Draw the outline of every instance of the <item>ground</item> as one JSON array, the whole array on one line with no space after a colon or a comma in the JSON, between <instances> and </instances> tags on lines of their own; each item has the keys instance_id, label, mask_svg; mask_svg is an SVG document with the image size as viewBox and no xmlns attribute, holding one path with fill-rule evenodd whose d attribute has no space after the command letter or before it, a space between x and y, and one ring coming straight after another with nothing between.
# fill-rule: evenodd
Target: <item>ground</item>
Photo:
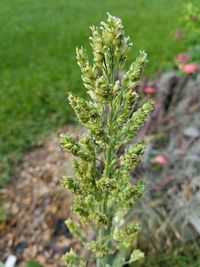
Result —
<instances>
[{"instance_id":1,"label":"ground","mask_svg":"<svg viewBox=\"0 0 200 267\"><path fill-rule=\"evenodd\" d=\"M65 153L60 149L58 132L67 132L78 134L83 130L79 127L67 126L53 135L45 142L39 142L36 147L29 152L24 157L21 165L18 169L9 186L1 192L2 197L6 200L5 205L8 214L5 223L0 225L0 247L5 249L0 249L0 259L6 259L8 255L12 254L16 255L19 261L18 267L24 266L26 261L30 259L36 260L49 267L58 267L61 255L70 248L72 244L78 246L68 231L64 223L65 219L72 216L70 210L71 197L60 184L59 181L62 175L69 175L72 173L71 164L71 155Z\"/></svg>"}]
</instances>

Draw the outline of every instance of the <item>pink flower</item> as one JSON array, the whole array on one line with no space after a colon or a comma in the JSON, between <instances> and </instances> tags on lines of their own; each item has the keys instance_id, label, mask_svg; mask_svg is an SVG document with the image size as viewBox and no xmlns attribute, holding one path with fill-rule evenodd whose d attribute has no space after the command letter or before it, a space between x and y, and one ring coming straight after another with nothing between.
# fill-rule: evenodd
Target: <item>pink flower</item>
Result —
<instances>
[{"instance_id":1,"label":"pink flower","mask_svg":"<svg viewBox=\"0 0 200 267\"><path fill-rule=\"evenodd\" d=\"M148 94L149 92L149 94L153 94L157 92L157 89L156 88L152 86L153 87L150 86L145 88L144 87L143 92Z\"/></svg>"},{"instance_id":2,"label":"pink flower","mask_svg":"<svg viewBox=\"0 0 200 267\"><path fill-rule=\"evenodd\" d=\"M180 62L185 63L187 62L189 58L189 55L186 51L185 53L181 53L176 55L175 60L176 62Z\"/></svg>"},{"instance_id":3,"label":"pink flower","mask_svg":"<svg viewBox=\"0 0 200 267\"><path fill-rule=\"evenodd\" d=\"M165 156L161 155L159 155L154 158L154 162L163 166L165 166L167 163L168 162Z\"/></svg>"},{"instance_id":4,"label":"pink flower","mask_svg":"<svg viewBox=\"0 0 200 267\"><path fill-rule=\"evenodd\" d=\"M188 74L192 74L198 71L199 70L199 66L198 65L194 63L189 63L191 64L183 64L179 65L179 70L180 70Z\"/></svg>"}]
</instances>

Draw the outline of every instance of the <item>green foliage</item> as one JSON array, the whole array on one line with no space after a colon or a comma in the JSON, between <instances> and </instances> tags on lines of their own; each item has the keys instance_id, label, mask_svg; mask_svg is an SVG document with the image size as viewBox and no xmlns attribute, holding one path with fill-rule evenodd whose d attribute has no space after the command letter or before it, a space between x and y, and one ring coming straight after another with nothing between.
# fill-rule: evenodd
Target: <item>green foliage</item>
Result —
<instances>
[{"instance_id":1,"label":"green foliage","mask_svg":"<svg viewBox=\"0 0 200 267\"><path fill-rule=\"evenodd\" d=\"M39 139L66 122L71 122L71 110L65 107L63 88L70 89L80 94L80 80L78 74L78 70L75 66L74 47L78 44L87 44L88 34L84 31L91 23L96 22L108 11L112 12L122 17L131 37L136 40L134 44L135 52L140 48L147 50L151 63L146 71L151 74L161 67L163 61L170 60L180 49L180 45L170 36L176 28L176 20L180 13L180 5L183 0L175 0L170 5L168 0L133 0L122 1L108 0L102 4L97 0L75 0L61 0L57 1L49 0L1 0L0 5L0 24L4 25L0 30L0 67L1 71L0 80L0 156L1 160L0 167L0 186L3 186L10 176L11 165L21 158L21 153L32 145Z\"/></svg>"},{"instance_id":2,"label":"green foliage","mask_svg":"<svg viewBox=\"0 0 200 267\"><path fill-rule=\"evenodd\" d=\"M183 28L184 28L184 40L187 45L189 45L189 50L190 60L195 62L199 62L200 60L200 11L200 7L199 5L195 5L195 3L190 2L186 4L185 3L183 10L183 14L181 19Z\"/></svg>"},{"instance_id":3,"label":"green foliage","mask_svg":"<svg viewBox=\"0 0 200 267\"><path fill-rule=\"evenodd\" d=\"M26 267L45 267L39 263L35 261L27 261L26 263Z\"/></svg>"},{"instance_id":4,"label":"green foliage","mask_svg":"<svg viewBox=\"0 0 200 267\"><path fill-rule=\"evenodd\" d=\"M199 267L200 265L200 257L199 246L195 244L192 245L189 243L184 246L180 248L175 247L172 249L173 250L160 252L159 254L152 254L148 256L145 257L145 261L136 263L133 264L134 267L184 267Z\"/></svg>"},{"instance_id":5,"label":"green foliage","mask_svg":"<svg viewBox=\"0 0 200 267\"><path fill-rule=\"evenodd\" d=\"M192 3L187 3L184 7L183 17L182 19L185 30L185 35L186 39L189 43L191 46L192 44L194 45L199 43L200 33L200 9Z\"/></svg>"},{"instance_id":6,"label":"green foliage","mask_svg":"<svg viewBox=\"0 0 200 267\"><path fill-rule=\"evenodd\" d=\"M127 263L136 261L145 255L137 249L132 252L130 259L126 262L127 251L132 250L133 243L140 229L138 222L134 221L131 217L127 220L131 209L144 192L144 185L142 180L132 184L130 172L139 163L145 148L144 142L140 141L129 146L128 143L142 126L153 107L152 101L148 101L138 108L137 103L138 96L134 89L138 83L147 61L147 55L143 50L131 65L128 71L121 80L117 80L119 70L124 66L132 46L130 38L126 37L121 20L108 14L107 22L101 22L100 27L91 27L92 34L90 38L93 51L94 61L90 63L85 49L81 48L76 50L78 63L80 67L82 80L91 100L87 101L70 93L68 99L80 122L87 128L88 132L77 140L68 134L61 134L61 145L64 150L73 154L76 158L73 162L75 177L63 177L61 183L65 188L71 190L75 197L72 209L79 217L81 223L75 223L70 219L66 221L68 228L87 248L96 260L96 267L114 266L120 267ZM80 256L71 250L62 257L66 266L86 266L91 259ZM96 233L92 241L82 234L84 224ZM127 146L123 154L119 157L117 152L123 144ZM120 260L116 262L118 256Z\"/></svg>"}]
</instances>

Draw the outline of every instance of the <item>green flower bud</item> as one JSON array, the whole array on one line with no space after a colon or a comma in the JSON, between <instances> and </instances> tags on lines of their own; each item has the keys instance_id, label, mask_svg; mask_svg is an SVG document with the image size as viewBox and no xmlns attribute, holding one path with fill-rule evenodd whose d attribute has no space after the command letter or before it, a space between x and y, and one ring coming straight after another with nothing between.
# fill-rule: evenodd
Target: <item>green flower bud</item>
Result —
<instances>
[{"instance_id":1,"label":"green flower bud","mask_svg":"<svg viewBox=\"0 0 200 267\"><path fill-rule=\"evenodd\" d=\"M129 169L134 169L136 166L140 161L141 157L144 152L145 148L145 146L144 142L139 142L135 144L126 148L125 152L123 156L121 156L121 163L124 168Z\"/></svg>"},{"instance_id":2,"label":"green flower bud","mask_svg":"<svg viewBox=\"0 0 200 267\"><path fill-rule=\"evenodd\" d=\"M119 80L117 80L114 85L113 88L113 95L116 96L119 94L120 88Z\"/></svg>"},{"instance_id":3,"label":"green flower bud","mask_svg":"<svg viewBox=\"0 0 200 267\"><path fill-rule=\"evenodd\" d=\"M71 234L78 238L82 238L82 232L80 226L81 225L79 225L71 220L72 219L69 219L65 221L65 223L69 230Z\"/></svg>"},{"instance_id":4,"label":"green flower bud","mask_svg":"<svg viewBox=\"0 0 200 267\"><path fill-rule=\"evenodd\" d=\"M97 79L95 85L95 98L102 102L103 103L108 103L111 98L112 94L111 87L112 86L108 85L108 81L104 75L103 75Z\"/></svg>"},{"instance_id":5,"label":"green flower bud","mask_svg":"<svg viewBox=\"0 0 200 267\"><path fill-rule=\"evenodd\" d=\"M136 237L140 229L139 223L133 222L124 227L120 229L117 228L115 229L113 238L124 246L128 248Z\"/></svg>"},{"instance_id":6,"label":"green flower bud","mask_svg":"<svg viewBox=\"0 0 200 267\"><path fill-rule=\"evenodd\" d=\"M91 137L92 136L90 136L83 134L80 138L79 140L82 147L90 154L94 157L95 157L97 153L95 145Z\"/></svg>"},{"instance_id":7,"label":"green flower bud","mask_svg":"<svg viewBox=\"0 0 200 267\"><path fill-rule=\"evenodd\" d=\"M68 267L71 267L78 266L79 260L79 256L72 250L74 249L70 249L70 251L66 253L62 256L62 260L64 264Z\"/></svg>"},{"instance_id":8,"label":"green flower bud","mask_svg":"<svg viewBox=\"0 0 200 267\"><path fill-rule=\"evenodd\" d=\"M107 228L108 224L108 219L104 214L98 213L93 213L89 215L89 219L95 224L99 226L103 226L103 227Z\"/></svg>"},{"instance_id":9,"label":"green flower bud","mask_svg":"<svg viewBox=\"0 0 200 267\"><path fill-rule=\"evenodd\" d=\"M80 260L79 267L87 267L87 262L83 260Z\"/></svg>"},{"instance_id":10,"label":"green flower bud","mask_svg":"<svg viewBox=\"0 0 200 267\"><path fill-rule=\"evenodd\" d=\"M89 61L87 56L86 51L82 46L79 50L79 48L76 48L77 62L81 69L82 74L83 73L89 69Z\"/></svg>"},{"instance_id":11,"label":"green flower bud","mask_svg":"<svg viewBox=\"0 0 200 267\"><path fill-rule=\"evenodd\" d=\"M90 131L96 142L100 147L105 147L109 142L110 141L108 135L107 135L105 130L101 128L96 127L95 124L93 127L91 124Z\"/></svg>"},{"instance_id":12,"label":"green flower bud","mask_svg":"<svg viewBox=\"0 0 200 267\"><path fill-rule=\"evenodd\" d=\"M78 214L81 218L81 219L86 220L88 220L89 214L88 210L86 210L84 206L84 202L82 203L78 202L80 201L75 200L73 205L72 207L72 211L73 209L74 213Z\"/></svg>"},{"instance_id":13,"label":"green flower bud","mask_svg":"<svg viewBox=\"0 0 200 267\"><path fill-rule=\"evenodd\" d=\"M118 194L118 200L120 204L121 207L131 208L142 196L143 195L145 190L144 184L141 180L134 185L130 185L132 184L127 185L124 190L120 190L122 191Z\"/></svg>"},{"instance_id":14,"label":"green flower bud","mask_svg":"<svg viewBox=\"0 0 200 267\"><path fill-rule=\"evenodd\" d=\"M97 188L98 188L103 192L110 192L116 189L117 188L116 184L116 180L107 178L105 177L103 177L97 181L96 184Z\"/></svg>"},{"instance_id":15,"label":"green flower bud","mask_svg":"<svg viewBox=\"0 0 200 267\"><path fill-rule=\"evenodd\" d=\"M79 65L81 70L82 76L81 76L84 83L84 85L86 88L86 89L90 90L94 89L95 81L96 78L98 73L97 73L95 65L94 67L90 66L86 51L86 50L81 47L79 50L77 47L76 51L77 57L78 66Z\"/></svg>"},{"instance_id":16,"label":"green flower bud","mask_svg":"<svg viewBox=\"0 0 200 267\"><path fill-rule=\"evenodd\" d=\"M90 38L91 42L92 40L91 45L93 49L94 61L97 67L102 68L103 66L104 47L104 45L101 36L97 27L91 26L92 36Z\"/></svg>"},{"instance_id":17,"label":"green flower bud","mask_svg":"<svg viewBox=\"0 0 200 267\"><path fill-rule=\"evenodd\" d=\"M90 250L95 254L97 258L102 258L108 254L109 252L109 250L107 246L100 243L101 242L96 241L92 241L92 242L86 244L89 250Z\"/></svg>"},{"instance_id":18,"label":"green flower bud","mask_svg":"<svg viewBox=\"0 0 200 267\"><path fill-rule=\"evenodd\" d=\"M60 135L61 139L60 143L62 148L66 151L73 154L75 156L79 157L84 160L88 161L92 159L92 157L91 155L86 153L81 147L81 146L77 144L75 138L68 134L62 134Z\"/></svg>"},{"instance_id":19,"label":"green flower bud","mask_svg":"<svg viewBox=\"0 0 200 267\"><path fill-rule=\"evenodd\" d=\"M98 171L94 163L95 162L86 162L81 160L79 161L74 160L73 162L73 166L75 171L76 176L77 176L80 188L82 188L82 193L85 195L92 192L96 191L95 183L95 179L99 176Z\"/></svg>"},{"instance_id":20,"label":"green flower bud","mask_svg":"<svg viewBox=\"0 0 200 267\"><path fill-rule=\"evenodd\" d=\"M130 263L137 261L143 258L144 258L145 254L144 256L144 252L143 252L138 249L137 249L133 251L130 257L129 262Z\"/></svg>"},{"instance_id":21,"label":"green flower bud","mask_svg":"<svg viewBox=\"0 0 200 267\"><path fill-rule=\"evenodd\" d=\"M105 22L101 22L102 38L105 44L109 46L113 45L114 46L118 46L121 44L121 40L123 39L124 32L122 23L120 19L116 17L112 16L108 13L108 18L106 24Z\"/></svg>"},{"instance_id":22,"label":"green flower bud","mask_svg":"<svg viewBox=\"0 0 200 267\"><path fill-rule=\"evenodd\" d=\"M135 92L129 91L131 92L127 92L123 97L124 101L124 106L120 113L119 114L118 118L117 119L118 124L122 124L122 123L126 122L127 118L128 119L134 108L137 103L137 102L139 95Z\"/></svg>"},{"instance_id":23,"label":"green flower bud","mask_svg":"<svg viewBox=\"0 0 200 267\"><path fill-rule=\"evenodd\" d=\"M100 117L97 110L95 109L94 105L90 102L88 102L83 99L79 97L76 97L71 94L70 93L68 98L71 105L75 111L76 114L82 124L87 126L87 124L94 124L100 121Z\"/></svg>"},{"instance_id":24,"label":"green flower bud","mask_svg":"<svg viewBox=\"0 0 200 267\"><path fill-rule=\"evenodd\" d=\"M121 82L124 89L124 90L128 91L134 87L140 78L142 73L143 73L144 67L147 61L147 55L144 51L140 51L140 55L137 58L135 62L131 65L129 70L123 77Z\"/></svg>"},{"instance_id":25,"label":"green flower bud","mask_svg":"<svg viewBox=\"0 0 200 267\"><path fill-rule=\"evenodd\" d=\"M81 191L80 187L79 187L77 182L71 177L67 176L64 176L61 180L61 185L67 189L71 190L73 193L80 194L81 192Z\"/></svg>"},{"instance_id":26,"label":"green flower bud","mask_svg":"<svg viewBox=\"0 0 200 267\"><path fill-rule=\"evenodd\" d=\"M153 107L153 103L150 99L150 101L146 102L143 106L136 111L124 126L122 132L124 132L125 137L125 141L127 142L133 138L138 130L142 127L150 112L152 111Z\"/></svg>"}]
</instances>

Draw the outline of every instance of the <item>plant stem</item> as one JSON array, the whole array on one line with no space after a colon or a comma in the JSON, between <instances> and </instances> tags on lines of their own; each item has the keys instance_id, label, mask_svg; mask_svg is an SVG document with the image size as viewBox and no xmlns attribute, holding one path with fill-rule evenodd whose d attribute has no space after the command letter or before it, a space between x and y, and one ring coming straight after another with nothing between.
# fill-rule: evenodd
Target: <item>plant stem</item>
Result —
<instances>
[{"instance_id":1,"label":"plant stem","mask_svg":"<svg viewBox=\"0 0 200 267\"><path fill-rule=\"evenodd\" d=\"M106 149L105 156L105 173L106 177L110 178L110 166L112 159L112 149L110 144ZM110 136L113 116L113 111L112 104L109 104L109 108L108 123L108 133ZM105 240L105 237L110 234L103 228L105 227L101 227L99 231L99 236L100 240ZM108 213L107 212L107 195L105 195L105 197L102 202L101 208L101 212L104 214ZM103 267L108 263L106 257L102 259L97 259L97 267ZM110 225L110 222L109 223Z\"/></svg>"},{"instance_id":2,"label":"plant stem","mask_svg":"<svg viewBox=\"0 0 200 267\"><path fill-rule=\"evenodd\" d=\"M112 160L112 149L111 144L109 144L106 149L105 154L105 176L108 178L110 178L110 167ZM113 105L111 101L109 104L108 123L107 122L108 128L108 135L110 136L112 133L112 128L113 116L115 113L114 109L113 111ZM114 70L113 53L112 48L110 52L112 61L111 59L112 64L111 69L111 77L108 77L109 82L112 82L113 86L114 84ZM110 226L107 231L106 232L105 228L101 227L99 231L99 236L100 240L105 240L105 238L108 234L109 236ZM106 264L109 263L109 258L107 257L105 257L101 259L97 259L97 267L105 267ZM107 195L106 193L105 197L102 202L101 210L102 214L107 214ZM106 62L104 62L104 63L107 70ZM110 225L110 221L109 224Z\"/></svg>"}]
</instances>

